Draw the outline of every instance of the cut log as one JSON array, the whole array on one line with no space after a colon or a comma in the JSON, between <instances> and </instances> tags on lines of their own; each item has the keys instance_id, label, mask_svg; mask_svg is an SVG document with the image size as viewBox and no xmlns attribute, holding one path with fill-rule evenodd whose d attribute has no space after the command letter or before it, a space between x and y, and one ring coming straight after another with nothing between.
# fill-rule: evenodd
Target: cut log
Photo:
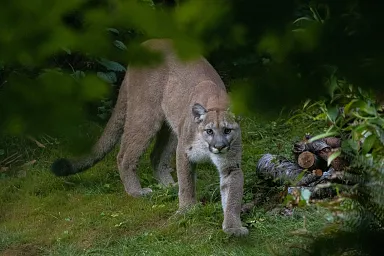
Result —
<instances>
[{"instance_id":1,"label":"cut log","mask_svg":"<svg viewBox=\"0 0 384 256\"><path fill-rule=\"evenodd\" d=\"M308 151L309 151L316 154L318 152L323 149L331 147L322 139L319 140L316 140L311 143L307 143L307 145Z\"/></svg>"},{"instance_id":2,"label":"cut log","mask_svg":"<svg viewBox=\"0 0 384 256\"><path fill-rule=\"evenodd\" d=\"M296 157L297 160L298 155L303 152L308 150L306 146L307 144L304 142L301 141L299 142L294 143L294 145L292 150Z\"/></svg>"},{"instance_id":3,"label":"cut log","mask_svg":"<svg viewBox=\"0 0 384 256\"><path fill-rule=\"evenodd\" d=\"M320 169L315 169L315 171L314 169L312 173L317 176L320 177L323 175L323 171Z\"/></svg>"},{"instance_id":4,"label":"cut log","mask_svg":"<svg viewBox=\"0 0 384 256\"><path fill-rule=\"evenodd\" d=\"M306 169L308 169L314 165L316 160L316 156L312 153L308 151L304 151L306 152L302 152L298 157L298 165L303 168Z\"/></svg>"},{"instance_id":5,"label":"cut log","mask_svg":"<svg viewBox=\"0 0 384 256\"><path fill-rule=\"evenodd\" d=\"M337 148L341 147L341 140L340 138L332 137L327 137L323 139L325 143L331 147L332 148Z\"/></svg>"},{"instance_id":6,"label":"cut log","mask_svg":"<svg viewBox=\"0 0 384 256\"><path fill-rule=\"evenodd\" d=\"M331 162L331 166L337 171L343 171L346 167L348 164L346 160L341 156L339 156L336 158ZM329 157L330 156L337 151L341 149L339 148L334 148L336 149L328 150L323 150L319 152L318 151L318 156L324 160L325 161L327 161Z\"/></svg>"},{"instance_id":7,"label":"cut log","mask_svg":"<svg viewBox=\"0 0 384 256\"><path fill-rule=\"evenodd\" d=\"M296 186L307 186L312 183L320 179L322 177L311 173L307 174L301 179L301 180L296 183Z\"/></svg>"},{"instance_id":8,"label":"cut log","mask_svg":"<svg viewBox=\"0 0 384 256\"><path fill-rule=\"evenodd\" d=\"M304 169L299 166L295 163L290 161L282 156L268 154L264 154L258 162L257 169L258 172L266 177L274 179L275 181L279 181L283 183L287 181L296 179L298 176Z\"/></svg>"},{"instance_id":9,"label":"cut log","mask_svg":"<svg viewBox=\"0 0 384 256\"><path fill-rule=\"evenodd\" d=\"M330 150L333 148L337 148L341 147L341 139L334 137L328 137L322 139L316 140L312 142L307 142L309 141L305 139L301 141L294 143L293 149L292 150L296 157L296 160L299 154L306 151L310 151L312 153L317 154L318 152L323 150L327 148Z\"/></svg>"},{"instance_id":10,"label":"cut log","mask_svg":"<svg viewBox=\"0 0 384 256\"><path fill-rule=\"evenodd\" d=\"M303 168L309 170L307 171L312 171L316 169L320 169L323 170L327 169L327 162L315 154L308 151L305 151L298 156L297 161L299 166Z\"/></svg>"}]
</instances>

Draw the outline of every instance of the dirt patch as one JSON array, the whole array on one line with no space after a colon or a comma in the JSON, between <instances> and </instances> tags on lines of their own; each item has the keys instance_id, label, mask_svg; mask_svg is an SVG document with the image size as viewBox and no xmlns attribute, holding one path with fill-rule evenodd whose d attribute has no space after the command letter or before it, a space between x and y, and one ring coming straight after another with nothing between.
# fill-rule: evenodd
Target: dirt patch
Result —
<instances>
[{"instance_id":1,"label":"dirt patch","mask_svg":"<svg viewBox=\"0 0 384 256\"><path fill-rule=\"evenodd\" d=\"M75 240L77 240L76 245L81 249L86 250L91 248L94 244L97 239L100 235L100 230L94 229L90 230L87 230L87 233L80 237Z\"/></svg>"},{"instance_id":2,"label":"dirt patch","mask_svg":"<svg viewBox=\"0 0 384 256\"><path fill-rule=\"evenodd\" d=\"M16 246L11 246L3 251L0 252L0 256L35 256L40 255L42 251L41 252L40 246L32 244L24 244Z\"/></svg>"}]
</instances>

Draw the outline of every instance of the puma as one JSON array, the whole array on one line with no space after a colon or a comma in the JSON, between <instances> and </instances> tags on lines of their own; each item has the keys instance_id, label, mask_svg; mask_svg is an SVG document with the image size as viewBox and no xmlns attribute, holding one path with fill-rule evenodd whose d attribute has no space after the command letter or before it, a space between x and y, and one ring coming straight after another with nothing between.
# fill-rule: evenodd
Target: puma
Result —
<instances>
[{"instance_id":1,"label":"puma","mask_svg":"<svg viewBox=\"0 0 384 256\"><path fill-rule=\"evenodd\" d=\"M224 215L223 230L228 234L237 236L248 235L248 230L241 224L240 215L244 180L241 168L242 145L241 140L241 130L232 113L228 111L229 105L229 100L224 83L211 65L202 57L194 61L186 62L181 62L173 50L172 41L165 39L154 39L145 41L142 45L153 51L159 51L163 56L163 62L155 67L138 68L130 67L126 74L120 90L115 108L100 138L88 155L75 160L59 159L52 164L52 172L59 177L73 174L86 170L102 159L109 152L110 152L121 137L120 150L117 157L118 170L126 192L130 195L136 197L152 192L150 188L142 188L137 173L137 166L139 158L148 146L152 138L156 136L156 141L150 157L156 179L163 185L170 185L175 183L172 177L171 157L176 153L176 165L179 190L179 211L183 211L192 205L196 203L196 183L195 164L204 161L210 161L219 169L221 200Z\"/></svg>"}]
</instances>

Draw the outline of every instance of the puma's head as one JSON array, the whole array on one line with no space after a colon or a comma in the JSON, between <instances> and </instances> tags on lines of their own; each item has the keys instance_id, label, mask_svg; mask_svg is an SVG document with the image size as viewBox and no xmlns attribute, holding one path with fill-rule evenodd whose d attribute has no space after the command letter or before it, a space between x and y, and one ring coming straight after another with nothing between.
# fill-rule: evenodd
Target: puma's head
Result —
<instances>
[{"instance_id":1,"label":"puma's head","mask_svg":"<svg viewBox=\"0 0 384 256\"><path fill-rule=\"evenodd\" d=\"M240 129L238 123L236 122L234 114L224 109L206 109L200 104L196 103L192 108L192 113L195 121L198 125L198 131L203 139L208 145L209 151L215 154L219 154L227 152L230 148L233 142L239 137L240 133Z\"/></svg>"}]
</instances>

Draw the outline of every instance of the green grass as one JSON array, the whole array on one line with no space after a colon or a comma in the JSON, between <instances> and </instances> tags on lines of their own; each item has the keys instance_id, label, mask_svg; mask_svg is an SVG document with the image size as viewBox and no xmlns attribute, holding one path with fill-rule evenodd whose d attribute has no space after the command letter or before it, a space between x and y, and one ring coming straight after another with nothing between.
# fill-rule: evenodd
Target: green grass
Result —
<instances>
[{"instance_id":1,"label":"green grass","mask_svg":"<svg viewBox=\"0 0 384 256\"><path fill-rule=\"evenodd\" d=\"M2 176L0 182L0 255L235 255L297 255L301 251L295 248L304 246L308 239L298 235L293 235L292 231L303 229L305 218L305 228L310 232L316 232L325 225L324 210L315 206L297 209L292 216L283 216L266 210L273 208L274 202L268 202L257 206L249 213L242 215L243 222L250 228L250 236L243 238L228 237L221 230L222 215L218 187L218 178L215 168L206 164L198 166L198 196L201 203L184 215L176 217L177 203L177 188L162 188L157 186L152 176L147 153L143 156L139 168L143 186L151 186L155 193L145 198L133 198L126 195L118 175L115 160L117 149L101 162L85 173L64 178L59 178L52 175L49 170L50 163L59 156L69 155L63 149L63 145L52 145L32 154L37 163L27 171L26 178ZM288 125L281 122L270 122L249 118L242 121L244 150L243 161L243 169L246 178L244 202L249 201L257 190L259 182L256 176L256 164L261 155L267 152L289 156L293 142L303 136L305 132L320 132L323 128L317 124L297 122ZM29 145L17 145L24 150L37 147L28 143L22 142Z\"/></svg>"}]
</instances>

